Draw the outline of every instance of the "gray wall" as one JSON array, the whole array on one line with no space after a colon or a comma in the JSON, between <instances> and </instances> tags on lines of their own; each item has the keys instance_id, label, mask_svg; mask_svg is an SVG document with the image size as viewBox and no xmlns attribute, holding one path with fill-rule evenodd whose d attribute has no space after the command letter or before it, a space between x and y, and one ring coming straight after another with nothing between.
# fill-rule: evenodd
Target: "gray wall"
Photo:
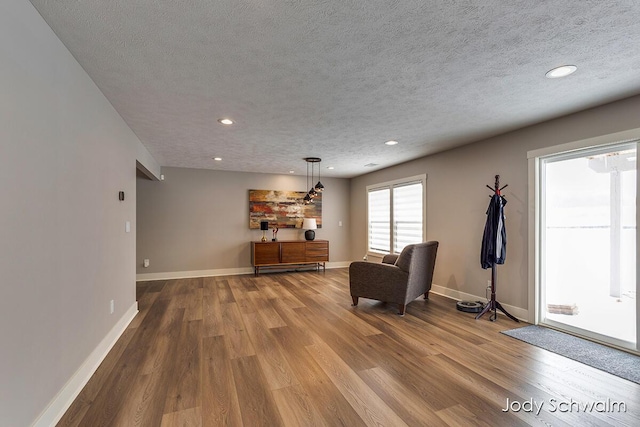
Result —
<instances>
[{"instance_id":1,"label":"gray wall","mask_svg":"<svg viewBox=\"0 0 640 427\"><path fill-rule=\"evenodd\" d=\"M304 191L306 177L286 175L262 174L179 168L161 168L166 180L156 182L138 178L138 209L137 270L138 274L247 268L251 266L250 253L250 242L260 240L262 231L249 229L249 213L248 190L253 189ZM316 230L316 238L330 240L330 261L348 261L350 254L350 223L349 219L350 199L349 180L322 177L322 181L326 188L323 194L323 224L321 229ZM278 240L294 240L303 239L301 230L283 229L278 232ZM150 268L142 268L144 258L150 259ZM342 227L337 226L339 221L343 223Z\"/></svg>"},{"instance_id":2,"label":"gray wall","mask_svg":"<svg viewBox=\"0 0 640 427\"><path fill-rule=\"evenodd\" d=\"M135 179L136 155L147 151L27 0L3 0L0 4L0 179L2 187L2 205L0 216L0 425L24 427L33 423L125 313L135 305ZM132 221L132 233L125 233L125 221ZM124 202L117 201L121 189L128 196ZM116 312L110 315L109 302L114 299ZM157 169L157 165L146 164L148 170Z\"/></svg>"},{"instance_id":3,"label":"gray wall","mask_svg":"<svg viewBox=\"0 0 640 427\"><path fill-rule=\"evenodd\" d=\"M351 183L352 259L360 258L366 251L366 185L427 173L427 239L440 241L434 284L482 297L491 271L481 269L479 260L480 246L490 192L484 185L493 185L494 175L501 174L501 183L510 185L503 192L508 202L505 208L508 242L506 263L498 268L498 301L524 309L528 309L528 205L527 151L640 127L640 96L628 99L578 113L455 149L355 178Z\"/></svg>"},{"instance_id":4,"label":"gray wall","mask_svg":"<svg viewBox=\"0 0 640 427\"><path fill-rule=\"evenodd\" d=\"M0 418L5 425L31 425L135 301L136 223L136 191L135 162L148 160L148 153L30 4L23 0L0 1L0 174L3 200L0 216ZM507 184L509 243L508 263L499 268L500 281L499 298L506 303L527 308L527 248L527 190L526 151L579 139L640 127L640 98L636 97L450 151L348 181L325 179L325 226L317 236L331 240L331 261L360 259L366 248L365 185L427 172L427 238L442 241L435 279L436 284L482 296L488 273L479 267L479 245L488 197L485 187L497 172ZM143 272L243 267L249 264L248 242L259 238L260 232L247 229L247 189L303 189L304 178L297 177L167 169L165 182L138 181L144 198L138 260L150 258L153 266ZM280 239L296 238L295 232L282 231ZM109 300L116 300L116 313L109 315ZM124 221L132 221L132 233L124 233ZM116 199L120 189L128 195L123 203ZM158 165L149 164L147 170L156 170Z\"/></svg>"}]
</instances>

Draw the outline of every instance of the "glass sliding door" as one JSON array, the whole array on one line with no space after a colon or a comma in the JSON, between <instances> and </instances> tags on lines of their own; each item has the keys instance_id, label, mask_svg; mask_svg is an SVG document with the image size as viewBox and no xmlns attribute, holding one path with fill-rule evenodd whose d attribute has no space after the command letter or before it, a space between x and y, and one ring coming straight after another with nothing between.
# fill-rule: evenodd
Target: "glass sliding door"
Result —
<instances>
[{"instance_id":1,"label":"glass sliding door","mask_svg":"<svg viewBox=\"0 0 640 427\"><path fill-rule=\"evenodd\" d=\"M633 142L619 145L579 150L538 158L538 203L539 231L538 237L539 275L539 291L537 305L539 322L626 348L637 349L636 211L637 205L637 144Z\"/></svg>"}]
</instances>

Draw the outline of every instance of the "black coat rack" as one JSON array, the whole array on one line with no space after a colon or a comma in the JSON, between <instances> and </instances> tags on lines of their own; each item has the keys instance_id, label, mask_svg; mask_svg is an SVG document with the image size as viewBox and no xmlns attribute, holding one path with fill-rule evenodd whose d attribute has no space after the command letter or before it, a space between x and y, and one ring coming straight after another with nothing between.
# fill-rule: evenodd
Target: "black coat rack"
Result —
<instances>
[{"instance_id":1,"label":"black coat rack","mask_svg":"<svg viewBox=\"0 0 640 427\"><path fill-rule=\"evenodd\" d=\"M474 318L479 320L486 312L493 311L489 319L492 321L497 321L497 310L499 310L512 320L519 322L519 320L506 311L496 299L496 288L497 282L496 265L498 262L497 255L487 263L491 265L491 298L481 312ZM506 204L506 200L502 197L501 192L508 184L501 187L499 181L500 176L495 174L495 180L494 187L487 185L486 187L490 189L493 193L491 203L499 203L499 211L495 214L502 217L502 201ZM485 241L488 231L495 233L499 232L496 227L492 227L490 223L492 219L489 214L492 208L491 204L488 210L487 224L485 227L485 234L483 237L483 251L481 263L483 264L483 268L487 268L484 259ZM494 253L501 249L494 247ZM496 242L495 235L492 236ZM503 258L499 263L504 262ZM506 231L504 236L506 240ZM490 226L490 230L486 229Z\"/></svg>"}]
</instances>

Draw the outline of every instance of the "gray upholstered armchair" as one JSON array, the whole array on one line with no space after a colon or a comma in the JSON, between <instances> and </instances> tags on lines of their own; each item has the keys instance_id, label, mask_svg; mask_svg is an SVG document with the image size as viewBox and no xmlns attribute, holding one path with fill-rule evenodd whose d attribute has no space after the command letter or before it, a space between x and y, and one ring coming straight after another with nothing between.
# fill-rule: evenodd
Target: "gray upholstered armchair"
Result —
<instances>
[{"instance_id":1,"label":"gray upholstered armchair","mask_svg":"<svg viewBox=\"0 0 640 427\"><path fill-rule=\"evenodd\" d=\"M404 248L400 255L386 255L381 263L374 263L359 261L351 263L349 270L350 291L353 301L353 306L357 306L359 297L369 298L398 304L400 315L404 315L406 304L412 301L419 295L424 294L424 298L428 300L428 293L431 287L438 245L437 240L424 243L409 245Z\"/></svg>"}]
</instances>

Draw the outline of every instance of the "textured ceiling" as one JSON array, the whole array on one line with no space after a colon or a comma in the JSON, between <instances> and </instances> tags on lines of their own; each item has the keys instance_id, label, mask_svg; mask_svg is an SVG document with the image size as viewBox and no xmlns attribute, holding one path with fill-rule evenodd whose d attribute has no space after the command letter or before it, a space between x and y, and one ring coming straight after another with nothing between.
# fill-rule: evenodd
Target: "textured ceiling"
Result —
<instances>
[{"instance_id":1,"label":"textured ceiling","mask_svg":"<svg viewBox=\"0 0 640 427\"><path fill-rule=\"evenodd\" d=\"M640 93L640 1L527 1L313 0L30 0L36 8L161 165L224 170L306 174L305 156L322 157L322 176L351 177L572 112ZM563 79L545 79L545 71L562 64L578 65L577 73ZM235 119L235 126L221 126L216 120L225 116ZM391 138L400 142L393 148L382 144Z\"/></svg>"}]
</instances>

